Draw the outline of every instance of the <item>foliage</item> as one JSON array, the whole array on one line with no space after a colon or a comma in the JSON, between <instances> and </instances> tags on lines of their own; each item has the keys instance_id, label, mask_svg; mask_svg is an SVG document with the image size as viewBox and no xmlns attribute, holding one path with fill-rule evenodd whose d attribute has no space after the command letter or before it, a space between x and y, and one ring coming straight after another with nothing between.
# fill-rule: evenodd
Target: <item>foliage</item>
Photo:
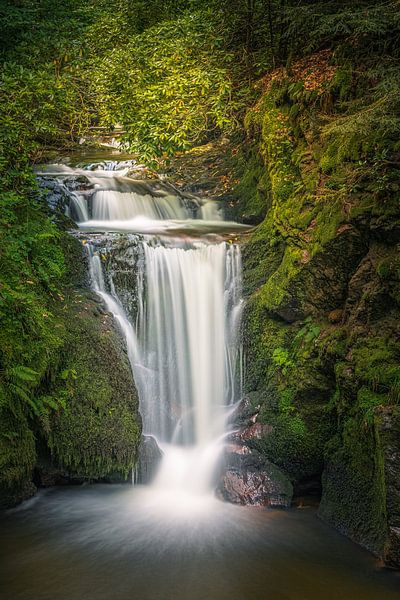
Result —
<instances>
[{"instance_id":1,"label":"foliage","mask_svg":"<svg viewBox=\"0 0 400 600\"><path fill-rule=\"evenodd\" d=\"M232 97L233 85L228 73L231 56L223 47L223 38L213 27L210 15L202 12L194 15L187 15L174 22L166 22L151 28L139 35L132 36L128 43L111 51L97 65L93 60L92 83L99 113L100 123L112 128L117 123L121 123L126 133L123 138L131 150L137 151L146 160L165 154L169 155L179 150L183 150L199 141L233 126L235 122L234 116L237 105Z\"/></svg>"},{"instance_id":2,"label":"foliage","mask_svg":"<svg viewBox=\"0 0 400 600\"><path fill-rule=\"evenodd\" d=\"M289 351L284 348L279 347L274 349L272 356L272 362L281 369L283 375L287 374L289 369L294 366L293 360L291 360Z\"/></svg>"},{"instance_id":3,"label":"foliage","mask_svg":"<svg viewBox=\"0 0 400 600\"><path fill-rule=\"evenodd\" d=\"M310 316L305 319L305 320L303 325L296 335L294 339L294 346L297 347L303 346L308 346L320 335L321 329L317 324L313 323L313 318Z\"/></svg>"}]
</instances>

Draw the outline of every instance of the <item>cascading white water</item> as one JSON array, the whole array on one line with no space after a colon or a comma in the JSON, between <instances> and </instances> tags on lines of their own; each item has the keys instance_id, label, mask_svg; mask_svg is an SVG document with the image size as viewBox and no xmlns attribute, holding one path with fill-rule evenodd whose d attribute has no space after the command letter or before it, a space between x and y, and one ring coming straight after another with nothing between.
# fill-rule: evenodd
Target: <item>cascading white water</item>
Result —
<instances>
[{"instance_id":1,"label":"cascading white water","mask_svg":"<svg viewBox=\"0 0 400 600\"><path fill-rule=\"evenodd\" d=\"M99 252L88 234L87 239L92 287L103 298L109 311L113 313L125 337L129 356L139 394L144 434L154 436L164 454L159 471L152 485L160 493L171 493L175 504L178 495L203 496L212 493L213 478L222 447L229 413L240 396L240 380L237 369L240 357L240 346L238 336L242 302L241 295L241 264L239 246L220 240L191 239L186 236L160 239L154 236L133 237L138 256L131 268L136 271L136 315L127 316L127 306L123 306L124 294L119 297L113 277L118 273L118 265L113 266L113 253L109 254L108 269L105 274ZM189 211L180 198L165 194L150 195L126 191L126 182L121 190L108 171L105 180L92 196L91 215L96 222L102 223L105 232L113 221L129 223L139 215L162 221L170 228L170 219L190 219ZM199 215L206 225L222 217L212 202L201 203ZM91 221L79 224L82 229L90 229Z\"/></svg>"},{"instance_id":2,"label":"cascading white water","mask_svg":"<svg viewBox=\"0 0 400 600\"><path fill-rule=\"evenodd\" d=\"M218 413L225 401L224 366L226 340L225 325L224 286L226 255L225 244L203 245L189 249L149 245L144 243L146 271L146 309L140 322L140 336L144 341L143 354L147 369L155 375L146 387L144 402L144 432L152 432L162 442L176 440L186 444L203 444L214 438L221 428L217 426Z\"/></svg>"},{"instance_id":3,"label":"cascading white water","mask_svg":"<svg viewBox=\"0 0 400 600\"><path fill-rule=\"evenodd\" d=\"M52 165L39 172L43 177L58 177L60 189L69 195L73 215L78 221L82 229L119 230L145 232L154 221L174 221L181 222L194 220L218 222L223 219L218 203L209 199L190 198L190 202L185 202L183 198L173 193L164 185L157 183L157 188L152 188L153 182L130 179L127 175L132 167L128 161L125 168L118 169L115 162L103 162L96 169L94 164L88 169L73 169L64 165ZM87 182L82 189L70 190L64 183L78 176Z\"/></svg>"},{"instance_id":4,"label":"cascading white water","mask_svg":"<svg viewBox=\"0 0 400 600\"><path fill-rule=\"evenodd\" d=\"M159 197L155 197L148 194L143 195L133 192L122 192L110 190L101 190L94 193L92 200L92 219L98 221L118 221L131 220L138 216L142 216L156 220L178 219L182 220L188 218L188 211L180 200L175 196L167 195Z\"/></svg>"},{"instance_id":5,"label":"cascading white water","mask_svg":"<svg viewBox=\"0 0 400 600\"><path fill-rule=\"evenodd\" d=\"M99 255L89 246L91 276L94 288L103 298L108 308L118 320L127 342L128 353L139 390L144 433L156 437L164 455L159 472L154 484L158 489L189 492L197 494L210 492L214 473L221 449L229 410L238 398L240 388L236 369L239 357L238 331L242 303L241 296L241 268L239 247L222 242L217 244L191 243L176 247L151 240L141 241L145 269L144 276L139 272L137 293L139 310L135 331L119 300L107 291ZM111 289L115 292L111 277Z\"/></svg>"},{"instance_id":6,"label":"cascading white water","mask_svg":"<svg viewBox=\"0 0 400 600\"><path fill-rule=\"evenodd\" d=\"M210 489L214 468L219 455L229 407L235 398L236 383L235 364L238 357L237 334L231 327L236 327L240 309L240 256L238 247L222 243L211 245L200 243L188 248L174 247L143 243L146 268L145 295L145 307L141 315L138 331L142 344L141 360L145 368L146 378L140 385L142 398L144 433L155 435L163 450L165 457L156 483L162 487L179 488L205 492Z\"/></svg>"}]
</instances>

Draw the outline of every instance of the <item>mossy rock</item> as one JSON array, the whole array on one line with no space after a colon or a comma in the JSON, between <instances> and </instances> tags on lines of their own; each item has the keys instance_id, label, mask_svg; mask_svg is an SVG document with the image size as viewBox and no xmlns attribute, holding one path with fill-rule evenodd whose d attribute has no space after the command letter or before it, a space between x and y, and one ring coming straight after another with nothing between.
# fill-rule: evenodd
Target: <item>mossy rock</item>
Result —
<instances>
[{"instance_id":1,"label":"mossy rock","mask_svg":"<svg viewBox=\"0 0 400 600\"><path fill-rule=\"evenodd\" d=\"M99 309L99 305L87 295L74 293L68 302L68 313L65 317L68 324L67 342L63 350L62 375L69 391L65 407L52 416L49 422L48 443L55 463L72 475L89 479L114 478L119 474L126 478L135 465L140 438L141 424L138 408L138 399L128 359L121 336L110 314ZM56 396L60 389L55 386L49 392Z\"/></svg>"},{"instance_id":2,"label":"mossy rock","mask_svg":"<svg viewBox=\"0 0 400 600\"><path fill-rule=\"evenodd\" d=\"M385 488L383 455L376 432L376 425L366 428L361 419L351 417L347 419L343 426L343 435L337 434L326 447L326 465L322 480L323 486L323 493L318 515L340 531L378 555L382 555L387 535L386 493Z\"/></svg>"},{"instance_id":3,"label":"mossy rock","mask_svg":"<svg viewBox=\"0 0 400 600\"><path fill-rule=\"evenodd\" d=\"M251 443L264 456L283 470L296 483L308 477L319 477L323 468L323 457L324 445L331 438L333 425L331 412L326 409L335 386L332 372L325 368L315 351L308 348L295 346L294 342L298 329L283 321L271 318L257 300L257 296L253 296L248 303L244 315L244 345L247 358L245 390L254 410L258 413L257 421L272 426L272 432L260 440Z\"/></svg>"},{"instance_id":4,"label":"mossy rock","mask_svg":"<svg viewBox=\"0 0 400 600\"><path fill-rule=\"evenodd\" d=\"M34 495L36 489L31 480L32 471L36 460L36 453L34 436L29 426L28 420L23 407L17 399L12 410L6 407L2 408L0 412L0 508L9 508Z\"/></svg>"}]
</instances>

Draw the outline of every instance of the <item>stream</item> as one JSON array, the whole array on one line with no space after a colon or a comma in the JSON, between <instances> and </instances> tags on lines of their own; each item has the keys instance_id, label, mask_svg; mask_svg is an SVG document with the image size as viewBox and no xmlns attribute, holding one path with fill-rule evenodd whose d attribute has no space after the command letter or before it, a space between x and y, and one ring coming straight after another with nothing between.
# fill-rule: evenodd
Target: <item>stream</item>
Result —
<instances>
[{"instance_id":1,"label":"stream","mask_svg":"<svg viewBox=\"0 0 400 600\"><path fill-rule=\"evenodd\" d=\"M132 165L108 161L88 166L45 165L39 176L55 182L67 199L66 213L78 223L80 236L87 251L92 288L117 320L124 336L140 402L144 436L155 441L160 457L155 477L145 485L88 485L42 490L36 497L1 517L1 598L12 600L173 600L321 600L371 600L400 598L400 575L380 568L370 554L318 520L314 507L284 511L228 505L214 495L225 438L232 429L231 418L242 397L242 353L239 332L243 306L240 247L235 237L248 227L224 220L223 210L216 201L184 196L159 180L144 181L132 173ZM135 481L143 481L138 472Z\"/></svg>"}]
</instances>

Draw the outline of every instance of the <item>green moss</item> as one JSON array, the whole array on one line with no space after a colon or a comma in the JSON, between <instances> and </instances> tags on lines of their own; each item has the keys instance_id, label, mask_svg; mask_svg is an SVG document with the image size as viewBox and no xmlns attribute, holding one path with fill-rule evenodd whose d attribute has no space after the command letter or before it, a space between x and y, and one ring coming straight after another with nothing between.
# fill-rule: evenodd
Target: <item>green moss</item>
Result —
<instances>
[{"instance_id":1,"label":"green moss","mask_svg":"<svg viewBox=\"0 0 400 600\"><path fill-rule=\"evenodd\" d=\"M33 494L35 488L31 482L31 477L36 459L35 440L27 419L22 403L15 403L12 411L6 407L2 407L0 414L0 508L7 508L14 505Z\"/></svg>"},{"instance_id":2,"label":"green moss","mask_svg":"<svg viewBox=\"0 0 400 600\"><path fill-rule=\"evenodd\" d=\"M326 411L326 400L330 393L330 381L322 374L320 361L315 352L316 336L308 343L295 342L299 329L281 321L271 319L259 299L259 295L255 295L247 305L244 318L245 344L245 353L249 358L246 365L246 390L255 407L259 411L258 418L259 422L272 425L272 431L261 440L252 442L254 446L272 462L276 464L286 472L294 482L306 477L317 476L322 470L324 445L332 434L332 422L330 413Z\"/></svg>"},{"instance_id":3,"label":"green moss","mask_svg":"<svg viewBox=\"0 0 400 600\"><path fill-rule=\"evenodd\" d=\"M291 281L298 272L300 267L301 251L298 247L287 246L281 262L276 271L274 272L260 291L260 300L267 309L272 311L277 309L281 304L284 299Z\"/></svg>"},{"instance_id":4,"label":"green moss","mask_svg":"<svg viewBox=\"0 0 400 600\"><path fill-rule=\"evenodd\" d=\"M67 385L69 393L65 408L51 417L49 425L48 443L56 462L72 474L89 478L102 478L118 473L126 477L135 464L140 435L140 419L138 413L138 401L128 361L120 338L109 315L98 313L97 305L84 296L74 295L69 303L67 343L63 351L62 372L65 380L50 387L50 392L56 397Z\"/></svg>"},{"instance_id":5,"label":"green moss","mask_svg":"<svg viewBox=\"0 0 400 600\"><path fill-rule=\"evenodd\" d=\"M386 494L384 472L383 456L375 426L365 428L365 424L360 418L350 417L343 422L342 435L338 434L326 447L325 459L327 464L323 479L323 496L319 512L321 517L333 524L341 531L376 553L382 553L387 533L386 514Z\"/></svg>"},{"instance_id":6,"label":"green moss","mask_svg":"<svg viewBox=\"0 0 400 600\"><path fill-rule=\"evenodd\" d=\"M269 178L261 159L257 152L251 151L245 162L242 155L235 167L239 181L232 192L237 204L235 208L234 216L236 219L245 223L256 224L262 221L271 203Z\"/></svg>"},{"instance_id":7,"label":"green moss","mask_svg":"<svg viewBox=\"0 0 400 600\"><path fill-rule=\"evenodd\" d=\"M377 391L384 392L390 395L393 399L397 399L400 379L400 368L399 364L400 356L400 351L397 341L375 336L370 338L363 338L356 341L352 350L352 359L354 363L355 374L361 381L365 381Z\"/></svg>"},{"instance_id":8,"label":"green moss","mask_svg":"<svg viewBox=\"0 0 400 600\"><path fill-rule=\"evenodd\" d=\"M397 251L382 259L377 266L377 272L380 278L385 281L400 281L400 258L398 255Z\"/></svg>"}]
</instances>

